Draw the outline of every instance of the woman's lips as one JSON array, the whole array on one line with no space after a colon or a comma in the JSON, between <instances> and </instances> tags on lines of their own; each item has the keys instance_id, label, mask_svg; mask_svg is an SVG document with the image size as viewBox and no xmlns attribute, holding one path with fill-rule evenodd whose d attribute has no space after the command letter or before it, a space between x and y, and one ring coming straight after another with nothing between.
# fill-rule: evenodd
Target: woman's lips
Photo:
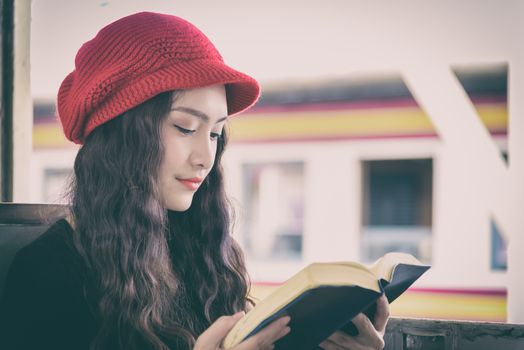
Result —
<instances>
[{"instance_id":1,"label":"woman's lips","mask_svg":"<svg viewBox=\"0 0 524 350\"><path fill-rule=\"evenodd\" d=\"M202 182L202 179L200 178L193 178L185 179L177 178L178 182L179 181L189 189L193 191L197 190Z\"/></svg>"}]
</instances>

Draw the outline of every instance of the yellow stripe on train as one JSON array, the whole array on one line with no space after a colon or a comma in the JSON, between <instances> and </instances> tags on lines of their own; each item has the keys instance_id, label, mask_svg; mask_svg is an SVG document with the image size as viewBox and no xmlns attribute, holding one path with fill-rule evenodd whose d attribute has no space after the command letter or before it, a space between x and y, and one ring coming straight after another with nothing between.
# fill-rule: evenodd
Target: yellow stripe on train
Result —
<instances>
[{"instance_id":1,"label":"yellow stripe on train","mask_svg":"<svg viewBox=\"0 0 524 350\"><path fill-rule=\"evenodd\" d=\"M254 113L242 118L232 118L230 124L232 142L254 142L261 141L268 142L302 140L380 137L386 138L391 137L428 136L436 133L428 116L419 108L415 107L377 108L347 109L343 110L279 112L271 113ZM33 148L65 147L74 145L66 140L58 123L49 123L35 124L33 131ZM505 104L476 104L476 108L483 123L491 132L506 132L508 123L507 108Z\"/></svg>"},{"instance_id":2,"label":"yellow stripe on train","mask_svg":"<svg viewBox=\"0 0 524 350\"><path fill-rule=\"evenodd\" d=\"M391 315L395 317L404 317L438 319L469 320L493 322L505 322L507 317L506 310L507 302L505 293L491 293L488 291L484 293L476 291L464 291L456 292L445 290L432 289L426 291L422 289L415 289L407 291L391 304ZM251 295L256 301L264 298L276 288L278 284L260 284L254 283L251 287Z\"/></svg>"}]
</instances>

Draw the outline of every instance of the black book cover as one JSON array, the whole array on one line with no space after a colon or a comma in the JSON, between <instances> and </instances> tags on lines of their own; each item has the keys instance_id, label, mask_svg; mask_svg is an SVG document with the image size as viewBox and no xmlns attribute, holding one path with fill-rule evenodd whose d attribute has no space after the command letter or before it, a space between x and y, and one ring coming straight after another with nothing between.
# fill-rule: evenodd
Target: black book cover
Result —
<instances>
[{"instance_id":1,"label":"black book cover","mask_svg":"<svg viewBox=\"0 0 524 350\"><path fill-rule=\"evenodd\" d=\"M296 349L304 350L315 349L317 345L346 323L364 309L373 303L381 294L374 291L356 286L322 286L309 290L293 301L278 312L265 320L247 336L255 334L275 319L288 314L291 318L289 326L292 330L288 335L275 343L275 349L285 350Z\"/></svg>"}]
</instances>

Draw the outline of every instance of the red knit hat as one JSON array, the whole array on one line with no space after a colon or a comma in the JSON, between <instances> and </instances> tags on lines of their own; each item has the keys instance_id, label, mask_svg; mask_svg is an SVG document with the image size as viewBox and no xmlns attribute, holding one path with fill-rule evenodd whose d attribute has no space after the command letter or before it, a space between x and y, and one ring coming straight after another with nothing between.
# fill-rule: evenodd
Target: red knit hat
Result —
<instances>
[{"instance_id":1,"label":"red knit hat","mask_svg":"<svg viewBox=\"0 0 524 350\"><path fill-rule=\"evenodd\" d=\"M227 66L218 51L211 42L200 30L190 23L176 16L147 12L141 12L120 19L104 27L94 38L83 45L78 52L75 59L75 70L66 77L60 87L57 99L57 108L66 138L81 145L93 129L162 92L173 90L196 88L219 84L228 84L227 94L228 114L236 114L252 106L261 94L259 84L252 78Z\"/></svg>"}]
</instances>

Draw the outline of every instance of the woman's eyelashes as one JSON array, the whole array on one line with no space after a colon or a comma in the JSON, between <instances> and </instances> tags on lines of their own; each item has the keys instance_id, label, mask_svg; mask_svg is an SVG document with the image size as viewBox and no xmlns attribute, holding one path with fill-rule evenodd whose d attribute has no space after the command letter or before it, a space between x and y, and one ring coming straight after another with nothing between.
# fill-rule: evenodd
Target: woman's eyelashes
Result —
<instances>
[{"instance_id":1,"label":"woman's eyelashes","mask_svg":"<svg viewBox=\"0 0 524 350\"><path fill-rule=\"evenodd\" d=\"M176 129L178 129L179 132L184 135L191 135L195 133L197 131L195 130L187 129L175 124L174 125Z\"/></svg>"},{"instance_id":2,"label":"woman's eyelashes","mask_svg":"<svg viewBox=\"0 0 524 350\"><path fill-rule=\"evenodd\" d=\"M196 131L197 130L189 129L185 128L178 125L174 124L174 126L182 135L186 136L193 135ZM217 132L211 132L210 135L210 139L214 141L219 139L221 137L221 133Z\"/></svg>"}]
</instances>

